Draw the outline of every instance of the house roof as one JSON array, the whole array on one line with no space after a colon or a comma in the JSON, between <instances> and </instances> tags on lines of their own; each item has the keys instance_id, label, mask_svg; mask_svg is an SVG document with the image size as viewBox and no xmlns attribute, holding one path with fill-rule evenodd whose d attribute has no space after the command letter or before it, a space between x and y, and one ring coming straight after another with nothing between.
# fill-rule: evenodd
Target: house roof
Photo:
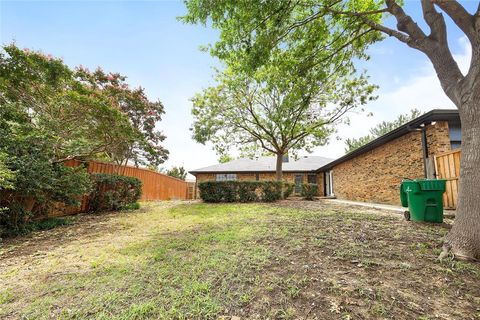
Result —
<instances>
[{"instance_id":1,"label":"house roof","mask_svg":"<svg viewBox=\"0 0 480 320\"><path fill-rule=\"evenodd\" d=\"M230 161L230 162L218 164L190 171L190 173L194 175L198 173L231 173L244 172L242 173L251 172L276 172L276 157L260 157L256 159L243 158ZM333 159L317 156L307 156L298 158L297 160L291 159L287 162L283 162L283 172L296 172L315 171L319 168L332 161Z\"/></svg>"},{"instance_id":2,"label":"house roof","mask_svg":"<svg viewBox=\"0 0 480 320\"><path fill-rule=\"evenodd\" d=\"M382 145L406 134L412 131L418 130L423 124L428 124L435 121L451 121L460 122L459 113L457 109L434 109L411 121L401 126L378 138L355 150L331 162L320 167L317 171L324 171L329 170L334 167L334 166L358 156Z\"/></svg>"},{"instance_id":3,"label":"house roof","mask_svg":"<svg viewBox=\"0 0 480 320\"><path fill-rule=\"evenodd\" d=\"M437 121L449 121L460 122L458 110L454 109L434 109L382 136L357 149L335 160L318 156L310 156L302 157L297 160L291 160L283 164L283 172L307 172L305 171L319 172L329 170L334 166L358 156L391 141L408 133L419 129L422 125ZM260 157L256 159L241 158L225 163L210 166L190 171L190 173L194 175L198 173L210 173L263 172L275 172L276 162L276 157Z\"/></svg>"}]
</instances>

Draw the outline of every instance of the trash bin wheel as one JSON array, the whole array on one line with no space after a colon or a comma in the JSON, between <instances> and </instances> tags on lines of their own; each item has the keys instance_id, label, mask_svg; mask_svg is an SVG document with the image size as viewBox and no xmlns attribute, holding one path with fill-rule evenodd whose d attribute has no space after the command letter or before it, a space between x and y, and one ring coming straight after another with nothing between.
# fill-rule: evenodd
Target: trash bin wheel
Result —
<instances>
[{"instance_id":1,"label":"trash bin wheel","mask_svg":"<svg viewBox=\"0 0 480 320\"><path fill-rule=\"evenodd\" d=\"M409 211L405 211L404 213L404 217L406 221L410 221L410 217L411 219L410 214L410 213Z\"/></svg>"}]
</instances>

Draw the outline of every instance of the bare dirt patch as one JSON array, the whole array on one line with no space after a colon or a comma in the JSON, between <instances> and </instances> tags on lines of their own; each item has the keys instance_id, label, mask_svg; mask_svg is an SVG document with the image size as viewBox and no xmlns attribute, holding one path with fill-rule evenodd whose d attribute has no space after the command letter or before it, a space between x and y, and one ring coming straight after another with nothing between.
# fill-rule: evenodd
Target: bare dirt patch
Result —
<instances>
[{"instance_id":1,"label":"bare dirt patch","mask_svg":"<svg viewBox=\"0 0 480 320\"><path fill-rule=\"evenodd\" d=\"M239 319L341 319L480 319L480 264L447 260L443 262L437 261L443 237L448 231L450 221L443 225L422 224L403 221L403 215L375 209L322 202L284 201L274 204L251 204L149 203L141 211L79 217L73 225L3 242L0 257L0 318L61 319Z\"/></svg>"}]
</instances>

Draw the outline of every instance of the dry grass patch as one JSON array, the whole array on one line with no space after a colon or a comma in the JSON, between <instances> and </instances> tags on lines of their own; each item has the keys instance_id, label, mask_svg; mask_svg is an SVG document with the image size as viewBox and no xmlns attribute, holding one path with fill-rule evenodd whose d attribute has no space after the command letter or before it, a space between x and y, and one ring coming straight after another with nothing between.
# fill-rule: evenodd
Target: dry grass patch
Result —
<instances>
[{"instance_id":1,"label":"dry grass patch","mask_svg":"<svg viewBox=\"0 0 480 320\"><path fill-rule=\"evenodd\" d=\"M480 319L480 268L478 264L450 261L439 263L436 259L447 228L443 226L407 223L399 216L368 209L326 204L289 201L274 205L250 204L149 203L141 211L81 217L73 224L5 243L2 247L0 267L0 318L59 319L212 319L235 316L262 319Z\"/></svg>"}]
</instances>

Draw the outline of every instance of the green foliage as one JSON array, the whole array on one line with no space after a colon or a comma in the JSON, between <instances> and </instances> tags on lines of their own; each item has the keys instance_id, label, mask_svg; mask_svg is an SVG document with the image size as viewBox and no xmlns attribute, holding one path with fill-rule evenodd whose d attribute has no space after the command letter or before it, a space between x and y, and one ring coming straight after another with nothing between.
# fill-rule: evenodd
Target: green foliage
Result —
<instances>
[{"instance_id":1,"label":"green foliage","mask_svg":"<svg viewBox=\"0 0 480 320\"><path fill-rule=\"evenodd\" d=\"M314 197L318 196L318 190L319 192L318 185L316 184L309 183L305 184L302 184L301 196L305 199L308 200L314 200Z\"/></svg>"},{"instance_id":2,"label":"green foliage","mask_svg":"<svg viewBox=\"0 0 480 320\"><path fill-rule=\"evenodd\" d=\"M30 124L23 121L24 119L11 104L6 104L0 110L0 152L9 155L3 159L5 168L14 173L15 179L11 181L11 189L0 188L0 207L3 208L0 218L0 233L14 234L24 232L25 225L32 215L42 214L55 202L63 202L67 204L78 204L78 198L90 190L90 181L86 171L83 167L69 168L60 163L52 162L55 157L50 138Z\"/></svg>"},{"instance_id":3,"label":"green foliage","mask_svg":"<svg viewBox=\"0 0 480 320\"><path fill-rule=\"evenodd\" d=\"M128 204L121 208L121 210L137 210L141 208L141 206L139 202L135 202L135 203Z\"/></svg>"},{"instance_id":4,"label":"green foliage","mask_svg":"<svg viewBox=\"0 0 480 320\"><path fill-rule=\"evenodd\" d=\"M127 115L121 112L101 90L87 86L62 60L26 49L22 50L14 45L3 46L3 52L0 52L0 104L3 110L2 116L7 117L9 121L5 123L3 127L7 134L16 136L29 135L35 135L51 148L52 161L60 162L64 159L84 157L91 157L106 151L110 146L129 143L137 134L130 124Z\"/></svg>"},{"instance_id":5,"label":"green foliage","mask_svg":"<svg viewBox=\"0 0 480 320\"><path fill-rule=\"evenodd\" d=\"M174 177L179 179L184 180L186 179L187 173L184 167L182 166L180 167L172 167L171 169L167 170L166 174L169 176Z\"/></svg>"},{"instance_id":6,"label":"green foliage","mask_svg":"<svg viewBox=\"0 0 480 320\"><path fill-rule=\"evenodd\" d=\"M359 138L358 139L354 138L348 139L345 141L347 145L345 149L347 153L351 152L372 141L405 124L417 118L424 113L417 109L412 109L409 114L402 114L396 119L390 122L384 121L380 123L374 127L370 129L370 134Z\"/></svg>"},{"instance_id":7,"label":"green foliage","mask_svg":"<svg viewBox=\"0 0 480 320\"><path fill-rule=\"evenodd\" d=\"M134 205L140 199L142 190L142 182L137 178L111 174L92 174L91 176L94 186L92 191L89 196L89 210L94 212L119 210Z\"/></svg>"},{"instance_id":8,"label":"green foliage","mask_svg":"<svg viewBox=\"0 0 480 320\"><path fill-rule=\"evenodd\" d=\"M239 184L238 185L238 201L241 202L254 202L258 200L258 196L256 192L257 188L260 186L260 182L256 181L246 181Z\"/></svg>"},{"instance_id":9,"label":"green foliage","mask_svg":"<svg viewBox=\"0 0 480 320\"><path fill-rule=\"evenodd\" d=\"M258 201L273 202L281 199L281 196L283 183L278 181L207 181L199 183L200 197L203 201L212 203L227 202L251 202Z\"/></svg>"},{"instance_id":10,"label":"green foliage","mask_svg":"<svg viewBox=\"0 0 480 320\"><path fill-rule=\"evenodd\" d=\"M295 188L295 184L293 183L289 183L285 182L284 185L283 198L286 199L292 194Z\"/></svg>"},{"instance_id":11,"label":"green foliage","mask_svg":"<svg viewBox=\"0 0 480 320\"><path fill-rule=\"evenodd\" d=\"M263 201L268 202L273 202L282 199L282 195L283 183L282 181L263 181L262 184L262 191L261 189L262 197Z\"/></svg>"},{"instance_id":12,"label":"green foliage","mask_svg":"<svg viewBox=\"0 0 480 320\"><path fill-rule=\"evenodd\" d=\"M374 98L373 93L374 87L370 85L365 77L349 78L337 78L335 82L319 86L324 74L317 71L307 77L288 78L286 74L276 69L279 65L268 65L259 70L252 76L236 74L231 70L227 70L217 76L218 86L208 88L194 97L192 112L195 121L192 126L193 138L200 143L212 142L217 153L221 155L228 153L229 149L235 147L243 154L254 156L266 152L277 155L282 155L299 150L311 151L313 147L325 144L338 123L346 120L346 113L363 105Z\"/></svg>"},{"instance_id":13,"label":"green foliage","mask_svg":"<svg viewBox=\"0 0 480 320\"><path fill-rule=\"evenodd\" d=\"M11 236L28 233L28 229L26 227L32 215L31 211L27 210L25 207L28 202L29 198L17 198L16 201L12 201L12 203L7 203L8 207L3 208L0 211L0 237ZM5 198L5 194L2 194L2 198Z\"/></svg>"},{"instance_id":14,"label":"green foliage","mask_svg":"<svg viewBox=\"0 0 480 320\"><path fill-rule=\"evenodd\" d=\"M77 204L82 195L90 191L91 181L84 168L67 168L61 163L70 159L108 158L113 161L130 159L138 163L144 160L156 164L164 161L167 153L159 144L165 137L155 129L155 123L161 119L164 109L160 102L150 102L141 88L131 90L125 82L125 77L115 74L106 74L101 69L91 72L82 67L72 70L60 59L27 49L21 50L13 44L1 47L0 56L0 234L22 232L32 216L44 213L54 202L62 202L68 205Z\"/></svg>"},{"instance_id":15,"label":"green foliage","mask_svg":"<svg viewBox=\"0 0 480 320\"><path fill-rule=\"evenodd\" d=\"M6 164L6 162L7 154L2 152L1 154L0 152L0 190L13 189L14 187L15 176L15 172L8 168Z\"/></svg>"},{"instance_id":16,"label":"green foliage","mask_svg":"<svg viewBox=\"0 0 480 320\"><path fill-rule=\"evenodd\" d=\"M108 146L105 150L106 158L120 164L132 161L136 164L157 166L164 162L168 157L169 152L160 144L166 137L162 132L156 129L156 124L162 120L162 116L165 112L163 104L159 101L150 101L142 87L135 88L131 88L126 81L126 77L116 73L106 73L100 67L92 72L81 66L75 69L75 77L80 81L90 90L99 96L107 99L110 105L127 117L132 132L128 138Z\"/></svg>"},{"instance_id":17,"label":"green foliage","mask_svg":"<svg viewBox=\"0 0 480 320\"><path fill-rule=\"evenodd\" d=\"M260 66L276 61L278 52L286 53L282 59L289 63L284 66L288 73L288 66L292 72L304 72L308 69L326 70L337 67L341 74L353 70L353 59L369 59L365 51L369 45L381 39L381 34L373 30L357 17L339 15L333 18L328 10L347 11L367 11L376 10L381 7L380 1L373 0L355 1L332 1L328 0L308 1L272 1L268 2L253 0L221 1L200 0L186 0L188 14L181 19L187 23L207 24L220 31L219 40L208 48L211 54L224 61L229 66L245 72L255 70ZM368 16L372 21L379 22L382 17L381 13Z\"/></svg>"},{"instance_id":18,"label":"green foliage","mask_svg":"<svg viewBox=\"0 0 480 320\"><path fill-rule=\"evenodd\" d=\"M222 154L234 146L243 153L261 152L262 149L274 154L281 155L301 149L309 151L316 146L325 144L338 123L349 121L345 114L354 109L358 109L374 98L373 93L375 86L369 85L367 77L356 72L352 59L368 58L365 51L371 43L379 39L379 34L370 30L358 21L341 22L331 21L320 15L315 15L316 21L310 23L309 16L317 10L317 3L287 3L280 1L266 3L254 0L226 1L190 0L186 2L188 14L182 18L184 22L209 24L220 30L220 40L210 48L210 53L224 63L225 69L217 73L217 86L208 88L193 98L193 138L200 143L212 142L217 153ZM349 46L336 45L342 41L349 41ZM375 2L369 2L368 7L376 7ZM355 37L361 34L365 37Z\"/></svg>"},{"instance_id":19,"label":"green foliage","mask_svg":"<svg viewBox=\"0 0 480 320\"><path fill-rule=\"evenodd\" d=\"M58 218L49 218L44 220L31 222L26 227L27 230L32 231L48 230L61 226L69 225L73 224L73 222L72 218L66 217L62 217Z\"/></svg>"},{"instance_id":20,"label":"green foliage","mask_svg":"<svg viewBox=\"0 0 480 320\"><path fill-rule=\"evenodd\" d=\"M218 161L220 163L226 163L231 161L235 159L234 158L228 154L227 153L224 153L220 154Z\"/></svg>"}]
</instances>

